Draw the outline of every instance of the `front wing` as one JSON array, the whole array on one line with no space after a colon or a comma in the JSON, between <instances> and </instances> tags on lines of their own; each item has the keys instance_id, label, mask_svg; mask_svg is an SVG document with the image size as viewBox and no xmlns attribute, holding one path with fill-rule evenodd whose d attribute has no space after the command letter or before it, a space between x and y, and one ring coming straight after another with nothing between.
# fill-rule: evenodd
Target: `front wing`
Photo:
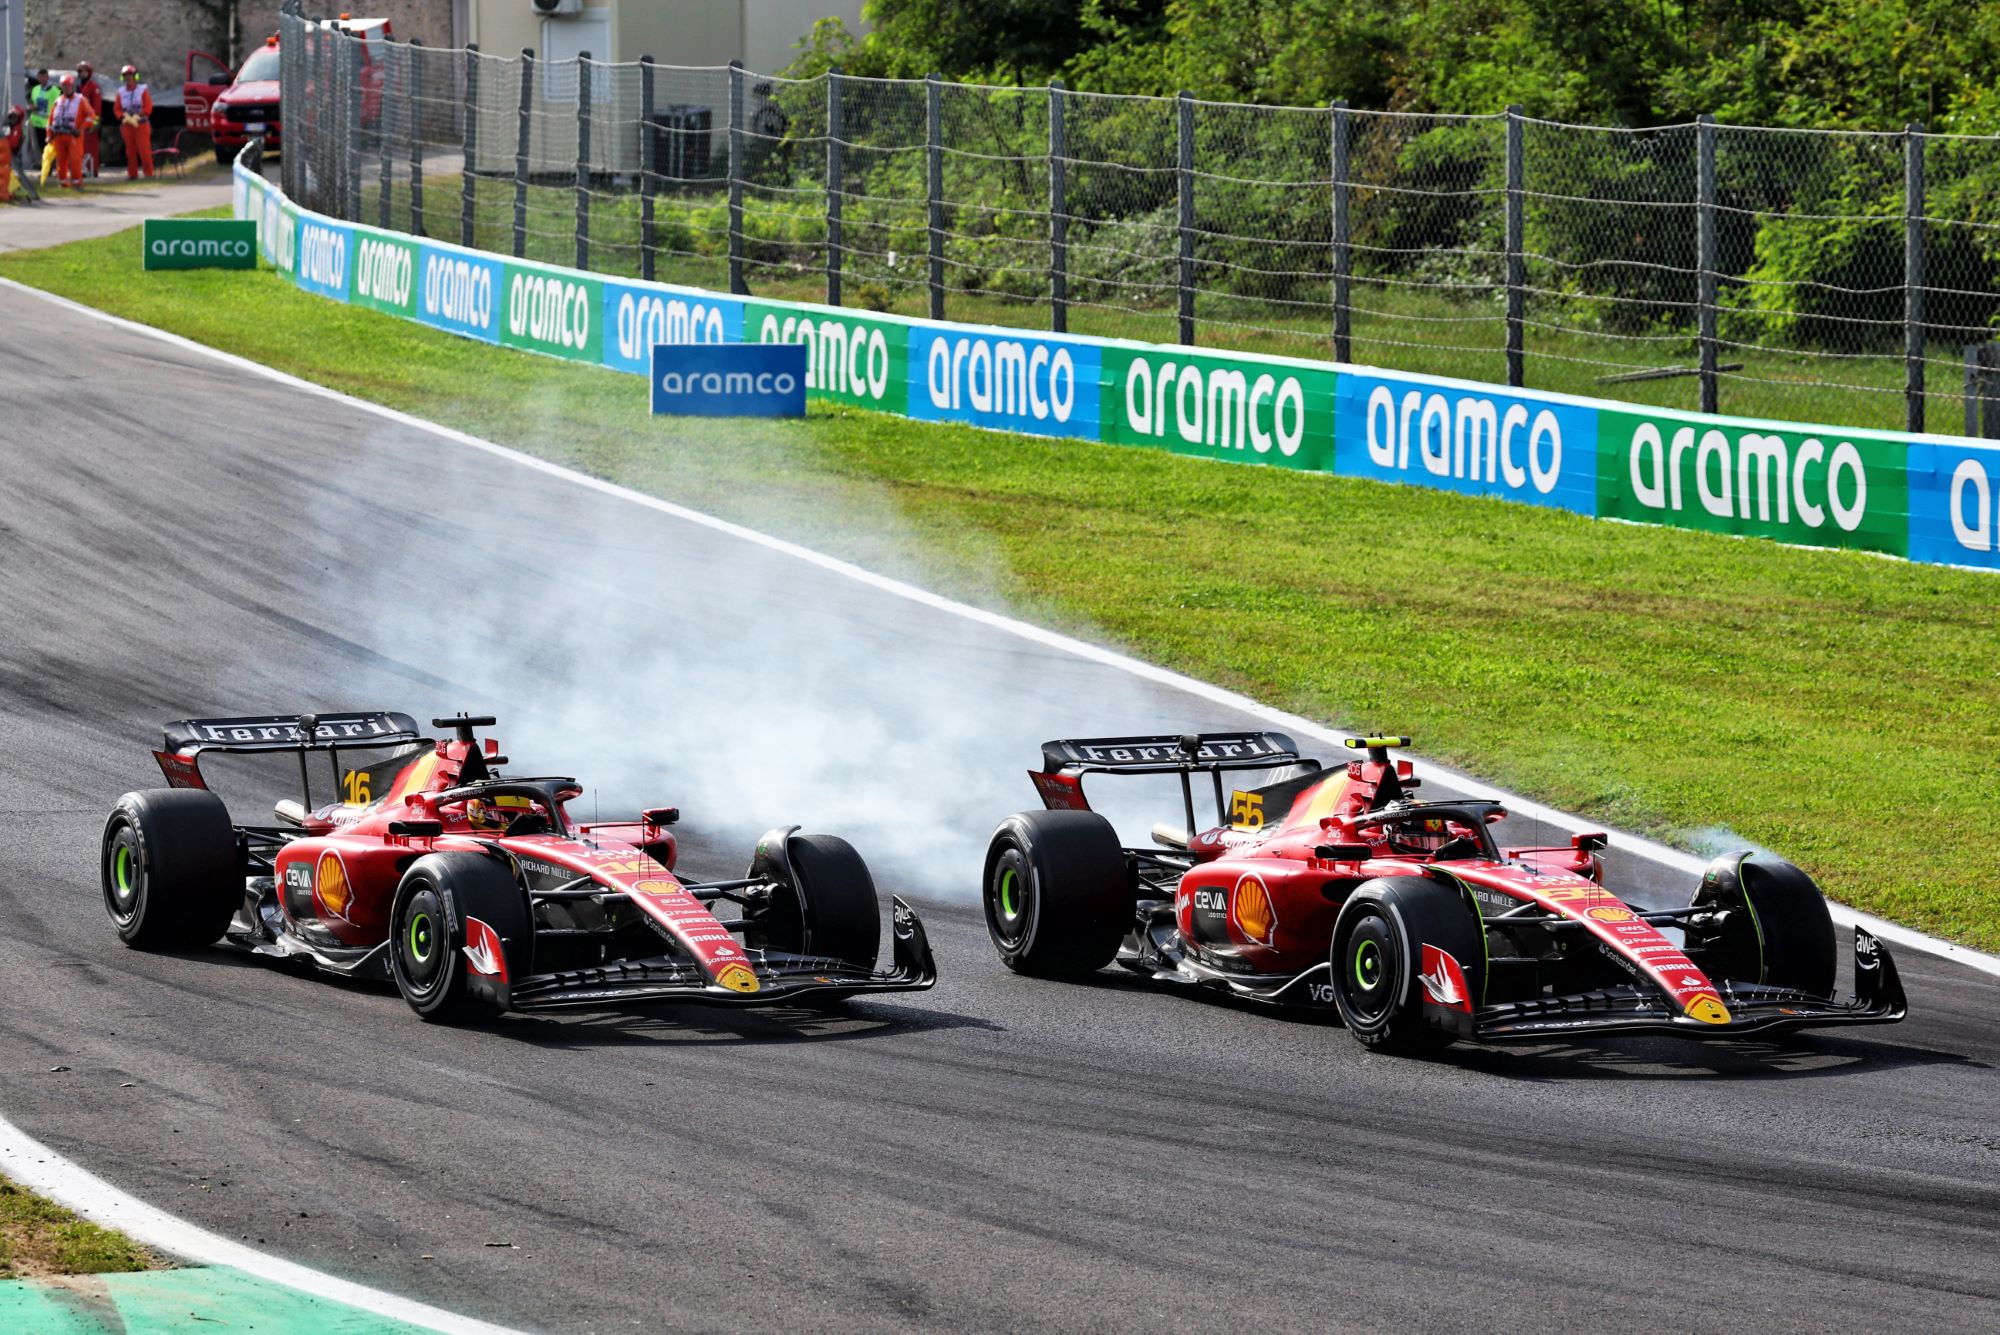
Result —
<instances>
[{"instance_id":1,"label":"front wing","mask_svg":"<svg viewBox=\"0 0 2000 1335\"><path fill-rule=\"evenodd\" d=\"M1811 1027L1895 1023L1905 1018L1908 1004L1890 953L1872 933L1855 928L1855 998L1844 1002L1789 989L1739 981L1722 981L1716 989L1728 1014L1728 1023L1710 1023L1674 1010L1660 993L1626 985L1578 994L1483 1006L1456 1026L1465 1037L1492 1042L1531 1041L1585 1034L1669 1033L1685 1037L1717 1039Z\"/></svg>"},{"instance_id":2,"label":"front wing","mask_svg":"<svg viewBox=\"0 0 2000 1335\"><path fill-rule=\"evenodd\" d=\"M697 1002L743 1006L781 1004L812 996L926 990L936 983L936 968L921 920L899 895L892 900L891 931L894 960L890 969L871 971L837 959L751 951L749 961L759 983L756 991L739 991L714 982L692 961L664 956L524 977L506 982L474 976L471 983L503 1008L526 1011L657 1001Z\"/></svg>"}]
</instances>

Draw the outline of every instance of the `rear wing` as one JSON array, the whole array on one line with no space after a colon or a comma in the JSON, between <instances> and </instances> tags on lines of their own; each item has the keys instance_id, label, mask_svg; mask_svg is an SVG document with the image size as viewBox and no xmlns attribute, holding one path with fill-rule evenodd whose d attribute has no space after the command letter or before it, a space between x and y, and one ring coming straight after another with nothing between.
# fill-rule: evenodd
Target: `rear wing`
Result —
<instances>
[{"instance_id":1,"label":"rear wing","mask_svg":"<svg viewBox=\"0 0 2000 1335\"><path fill-rule=\"evenodd\" d=\"M1219 825L1229 821L1221 775L1228 771L1288 769L1316 774L1322 767L1321 761L1300 757L1296 742L1288 736L1270 731L1055 740L1043 744L1043 771L1029 773L1047 809L1089 810L1080 782L1083 774L1176 774L1180 778L1187 829L1195 830L1192 774L1210 773Z\"/></svg>"},{"instance_id":2,"label":"rear wing","mask_svg":"<svg viewBox=\"0 0 2000 1335\"><path fill-rule=\"evenodd\" d=\"M332 755L337 776L339 750L383 749L425 741L414 718L398 712L375 711L275 716L254 716L182 720L167 723L163 730L163 749L153 753L170 787L206 788L198 767L198 758L203 752L248 753L294 752L299 756L301 779L309 791L305 765L308 752L326 752Z\"/></svg>"}]
</instances>

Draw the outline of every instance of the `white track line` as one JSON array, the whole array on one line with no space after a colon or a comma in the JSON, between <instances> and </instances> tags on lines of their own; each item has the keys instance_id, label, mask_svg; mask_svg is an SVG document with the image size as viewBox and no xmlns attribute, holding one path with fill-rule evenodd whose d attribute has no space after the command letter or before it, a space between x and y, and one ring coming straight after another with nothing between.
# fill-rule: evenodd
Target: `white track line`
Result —
<instances>
[{"instance_id":1,"label":"white track line","mask_svg":"<svg viewBox=\"0 0 2000 1335\"><path fill-rule=\"evenodd\" d=\"M507 1328L465 1317L320 1272L250 1248L175 1217L120 1190L22 1132L0 1116L0 1173L100 1224L115 1229L145 1245L201 1264L232 1267L258 1278L375 1315L453 1335L513 1335Z\"/></svg>"},{"instance_id":2,"label":"white track line","mask_svg":"<svg viewBox=\"0 0 2000 1335\"><path fill-rule=\"evenodd\" d=\"M0 279L0 284L122 329L157 339L252 374L509 461L532 470L750 542L905 599L1172 688L1333 746L1341 746L1347 735L1233 692L1115 651L960 602L759 531L609 482L424 419L343 393L156 328L132 321L8 279ZM1863 927L1887 942L1932 954L2000 978L2000 957L1973 950L1835 903L1829 906L1837 924ZM1472 776L1426 761L1426 768L1450 784L1480 788L1495 794L1512 811L1571 831L1603 827L1505 791ZM1707 865L1703 859L1643 837L1612 831L1612 846L1665 866L1697 875Z\"/></svg>"}]
</instances>

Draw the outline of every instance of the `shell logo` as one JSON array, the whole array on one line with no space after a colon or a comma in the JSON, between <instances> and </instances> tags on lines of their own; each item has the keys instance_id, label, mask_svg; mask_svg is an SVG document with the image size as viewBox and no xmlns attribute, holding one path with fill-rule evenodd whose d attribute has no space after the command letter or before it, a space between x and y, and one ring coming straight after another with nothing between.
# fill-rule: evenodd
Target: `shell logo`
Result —
<instances>
[{"instance_id":1,"label":"shell logo","mask_svg":"<svg viewBox=\"0 0 2000 1335\"><path fill-rule=\"evenodd\" d=\"M754 993L760 991L761 985L753 970L747 965L741 962L731 962L716 971L715 979L721 986L740 993Z\"/></svg>"},{"instance_id":2,"label":"shell logo","mask_svg":"<svg viewBox=\"0 0 2000 1335\"><path fill-rule=\"evenodd\" d=\"M634 892L652 895L669 895L680 892L684 889L677 881L656 878L637 881L629 888Z\"/></svg>"},{"instance_id":3,"label":"shell logo","mask_svg":"<svg viewBox=\"0 0 2000 1335\"><path fill-rule=\"evenodd\" d=\"M353 894L342 863L337 854L330 850L322 853L315 874L315 890L321 906L334 915L345 919L353 900Z\"/></svg>"},{"instance_id":4,"label":"shell logo","mask_svg":"<svg viewBox=\"0 0 2000 1335\"><path fill-rule=\"evenodd\" d=\"M1595 921L1607 923L1620 923L1632 921L1635 916L1632 912L1622 907L1612 906L1600 906L1591 908L1586 911L1587 916Z\"/></svg>"},{"instance_id":5,"label":"shell logo","mask_svg":"<svg viewBox=\"0 0 2000 1335\"><path fill-rule=\"evenodd\" d=\"M1729 1013L1716 995L1712 993L1701 993L1688 1000L1685 1004L1686 1014L1704 1023L1714 1025L1727 1025L1732 1021Z\"/></svg>"},{"instance_id":6,"label":"shell logo","mask_svg":"<svg viewBox=\"0 0 2000 1335\"><path fill-rule=\"evenodd\" d=\"M1257 877L1246 875L1239 881L1232 894L1230 904L1230 918L1240 933L1252 943L1267 946L1272 945L1278 922L1272 897L1265 883Z\"/></svg>"}]
</instances>

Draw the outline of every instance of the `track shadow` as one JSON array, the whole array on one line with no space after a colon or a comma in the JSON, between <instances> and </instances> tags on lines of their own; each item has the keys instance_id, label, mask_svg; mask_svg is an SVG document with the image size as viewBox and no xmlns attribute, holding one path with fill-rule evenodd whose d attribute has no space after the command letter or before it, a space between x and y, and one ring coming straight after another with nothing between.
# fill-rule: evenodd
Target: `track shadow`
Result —
<instances>
[{"instance_id":1,"label":"track shadow","mask_svg":"<svg viewBox=\"0 0 2000 1335\"><path fill-rule=\"evenodd\" d=\"M833 1005L777 1004L753 1009L666 1002L613 1010L554 1013L507 1014L484 1026L491 1032L538 1047L566 1050L658 1044L668 1042L762 1044L840 1042L930 1031L969 1028L1000 1032L1006 1027L985 1018L903 1004L886 999L855 999Z\"/></svg>"}]
</instances>

